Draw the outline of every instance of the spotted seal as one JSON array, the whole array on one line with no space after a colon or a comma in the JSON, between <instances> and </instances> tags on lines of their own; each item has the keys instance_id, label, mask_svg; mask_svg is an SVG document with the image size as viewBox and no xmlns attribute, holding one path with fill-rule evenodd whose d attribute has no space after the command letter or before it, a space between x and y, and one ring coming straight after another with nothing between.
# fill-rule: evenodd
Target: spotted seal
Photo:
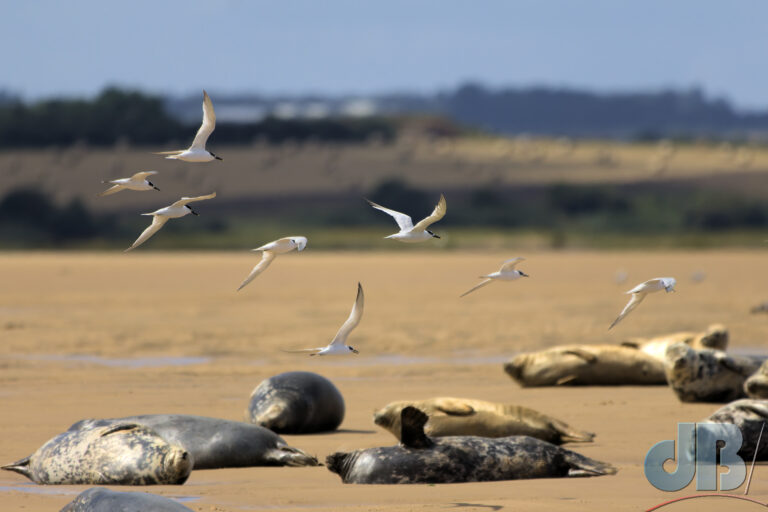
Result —
<instances>
[{"instance_id":1,"label":"spotted seal","mask_svg":"<svg viewBox=\"0 0 768 512\"><path fill-rule=\"evenodd\" d=\"M762 433L762 438L760 438L761 428L768 423L768 400L748 399L741 399L732 402L719 409L703 421L717 423L728 423L737 425L742 433L742 446L738 453L745 460L752 461L757 448L757 460L768 460L768 424ZM760 441L758 446L759 437Z\"/></svg>"},{"instance_id":2,"label":"spotted seal","mask_svg":"<svg viewBox=\"0 0 768 512\"><path fill-rule=\"evenodd\" d=\"M89 489L81 493L71 502L64 507L60 512L142 512L146 511L157 512L193 512L191 509L171 499L156 495L140 492L121 492L98 487Z\"/></svg>"},{"instance_id":3,"label":"spotted seal","mask_svg":"<svg viewBox=\"0 0 768 512\"><path fill-rule=\"evenodd\" d=\"M245 413L246 419L252 423L265 427L277 433L297 434L327 431L336 429L343 421L345 410L344 400L340 392L332 382L323 376L310 372L294 371L279 374L262 381L251 394L250 401Z\"/></svg>"},{"instance_id":4,"label":"spotted seal","mask_svg":"<svg viewBox=\"0 0 768 512\"><path fill-rule=\"evenodd\" d=\"M668 383L680 400L684 402L726 402L744 397L744 382L760 367L760 361L746 356L731 356L721 351L708 349L696 350L683 343L679 343L667 347L665 359L665 371Z\"/></svg>"},{"instance_id":5,"label":"spotted seal","mask_svg":"<svg viewBox=\"0 0 768 512\"><path fill-rule=\"evenodd\" d=\"M612 345L564 345L540 351L520 354L504 364L504 370L514 380L524 387L566 385L664 385L666 381L662 362L635 347Z\"/></svg>"},{"instance_id":6,"label":"spotted seal","mask_svg":"<svg viewBox=\"0 0 768 512\"><path fill-rule=\"evenodd\" d=\"M763 363L756 372L747 378L744 384L744 391L747 396L751 398L760 399L768 398L768 361L764 361Z\"/></svg>"},{"instance_id":7,"label":"spotted seal","mask_svg":"<svg viewBox=\"0 0 768 512\"><path fill-rule=\"evenodd\" d=\"M468 435L487 437L505 437L515 435L526 435L558 445L568 442L590 442L595 437L593 433L577 430L561 421L526 407L469 399L446 397L438 397L425 400L392 402L374 413L374 423L386 429L399 439L401 432L400 418L402 410L408 406L412 406L426 413L429 418L424 430L429 437Z\"/></svg>"},{"instance_id":8,"label":"spotted seal","mask_svg":"<svg viewBox=\"0 0 768 512\"><path fill-rule=\"evenodd\" d=\"M499 438L468 436L454 436L431 439L425 435L424 427L428 420L427 414L409 405L403 409L401 415L401 445L335 453L328 456L326 462L329 470L340 475L344 483L384 484L450 483L575 476L595 476L615 473L616 469L611 466L557 446L528 436L515 436Z\"/></svg>"},{"instance_id":9,"label":"spotted seal","mask_svg":"<svg viewBox=\"0 0 768 512\"><path fill-rule=\"evenodd\" d=\"M145 426L132 423L118 423L113 425L88 428L61 433L47 442L33 454L10 465L2 466L3 469L17 472L40 484L146 485L163 484L184 484L194 466L192 456L180 446L169 443L153 430Z\"/></svg>"},{"instance_id":10,"label":"spotted seal","mask_svg":"<svg viewBox=\"0 0 768 512\"><path fill-rule=\"evenodd\" d=\"M246 423L221 419L189 415L164 415L145 415L114 419L83 420L71 426L71 430L128 422L146 426L154 430L169 442L179 445L193 455L194 469L208 469L232 467L267 466L319 466L317 459L296 448L291 447L279 436L270 430L259 426Z\"/></svg>"},{"instance_id":11,"label":"spotted seal","mask_svg":"<svg viewBox=\"0 0 768 512\"><path fill-rule=\"evenodd\" d=\"M663 362L665 358L666 349L671 345L678 343L684 343L694 349L712 349L724 351L728 347L729 335L728 329L723 324L711 324L704 332L693 332L689 331L673 333L650 338L631 338L623 342L622 345L637 348Z\"/></svg>"}]
</instances>

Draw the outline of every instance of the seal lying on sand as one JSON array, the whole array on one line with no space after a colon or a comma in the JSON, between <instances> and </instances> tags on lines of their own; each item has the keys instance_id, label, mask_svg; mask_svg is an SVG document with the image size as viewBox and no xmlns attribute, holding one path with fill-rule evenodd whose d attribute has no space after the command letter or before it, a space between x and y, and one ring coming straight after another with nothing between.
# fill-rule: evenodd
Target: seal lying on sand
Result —
<instances>
[{"instance_id":1,"label":"seal lying on sand","mask_svg":"<svg viewBox=\"0 0 768 512\"><path fill-rule=\"evenodd\" d=\"M743 388L746 379L759 369L760 361L745 356L729 356L724 352L710 349L696 350L685 344L680 343L669 346L666 352L665 370L668 383L682 402L728 402L745 396Z\"/></svg>"},{"instance_id":2,"label":"seal lying on sand","mask_svg":"<svg viewBox=\"0 0 768 512\"><path fill-rule=\"evenodd\" d=\"M595 434L575 429L563 422L528 408L520 406L495 403L479 400L445 397L439 397L425 400L392 402L374 413L374 423L389 431L399 439L401 432L400 418L403 409L409 405L426 413L429 418L424 430L427 435L433 437L468 435L487 437L505 437L515 435L526 435L558 445L567 442L591 442Z\"/></svg>"},{"instance_id":3,"label":"seal lying on sand","mask_svg":"<svg viewBox=\"0 0 768 512\"><path fill-rule=\"evenodd\" d=\"M504 371L523 387L563 385L660 385L666 383L662 362L634 347L611 345L567 345L555 347L541 351L521 354L504 364Z\"/></svg>"},{"instance_id":4,"label":"seal lying on sand","mask_svg":"<svg viewBox=\"0 0 768 512\"><path fill-rule=\"evenodd\" d=\"M193 512L191 509L171 499L151 494L139 492L124 492L114 491L104 488L91 488L81 493L71 502L64 507L60 512Z\"/></svg>"},{"instance_id":5,"label":"seal lying on sand","mask_svg":"<svg viewBox=\"0 0 768 512\"><path fill-rule=\"evenodd\" d=\"M622 342L622 346L634 347L654 357L663 362L665 358L666 349L671 345L678 343L683 343L695 349L705 349L726 350L729 339L729 334L727 328L721 324L712 324L704 332L680 332L649 338L632 338L626 341Z\"/></svg>"},{"instance_id":6,"label":"seal lying on sand","mask_svg":"<svg viewBox=\"0 0 768 512\"><path fill-rule=\"evenodd\" d=\"M757 399L768 398L768 361L765 361L756 372L746 379L744 386L744 391L748 397Z\"/></svg>"},{"instance_id":7,"label":"seal lying on sand","mask_svg":"<svg viewBox=\"0 0 768 512\"><path fill-rule=\"evenodd\" d=\"M450 483L575 476L595 476L615 473L616 469L607 464L593 460L576 453L546 442L526 436L495 438L468 436L456 436L431 439L424 434L424 427L428 419L427 415L415 408L408 406L401 413L401 445L335 453L327 457L326 462L329 470L340 475L344 483L381 484Z\"/></svg>"},{"instance_id":8,"label":"seal lying on sand","mask_svg":"<svg viewBox=\"0 0 768 512\"><path fill-rule=\"evenodd\" d=\"M703 421L718 423L728 423L737 425L742 433L742 446L738 453L746 461L751 461L758 447L757 460L768 460L768 424L763 432L759 447L757 443L763 424L768 423L768 400L742 399L730 403L719 409Z\"/></svg>"},{"instance_id":9,"label":"seal lying on sand","mask_svg":"<svg viewBox=\"0 0 768 512\"><path fill-rule=\"evenodd\" d=\"M262 381L253 391L245 414L248 421L279 433L295 434L321 432L336 429L343 421L345 410L344 401L340 392L330 380L316 373L296 371L282 373Z\"/></svg>"},{"instance_id":10,"label":"seal lying on sand","mask_svg":"<svg viewBox=\"0 0 768 512\"><path fill-rule=\"evenodd\" d=\"M288 445L282 438L268 429L246 423L213 418L189 415L144 415L115 419L83 420L71 426L69 431L128 422L146 426L154 430L167 441L179 445L193 455L194 469L209 469L231 467L270 466L319 466L316 458Z\"/></svg>"},{"instance_id":11,"label":"seal lying on sand","mask_svg":"<svg viewBox=\"0 0 768 512\"><path fill-rule=\"evenodd\" d=\"M146 485L163 484L184 484L193 467L192 456L180 446L169 443L153 430L145 426L132 423L118 423L113 425L87 428L62 433L47 442L32 455L1 468L19 473L40 484Z\"/></svg>"}]
</instances>

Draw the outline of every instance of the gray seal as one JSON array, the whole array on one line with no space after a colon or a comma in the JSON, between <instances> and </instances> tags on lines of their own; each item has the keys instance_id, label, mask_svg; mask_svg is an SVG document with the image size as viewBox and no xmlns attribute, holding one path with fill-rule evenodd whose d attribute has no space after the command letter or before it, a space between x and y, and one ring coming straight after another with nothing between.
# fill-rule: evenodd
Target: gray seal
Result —
<instances>
[{"instance_id":1,"label":"gray seal","mask_svg":"<svg viewBox=\"0 0 768 512\"><path fill-rule=\"evenodd\" d=\"M432 439L426 436L424 427L428 420L427 414L411 406L403 409L401 417L401 445L335 453L328 456L326 462L329 470L340 475L344 483L382 484L452 483L522 479L585 476L595 476L616 473L614 467L544 441L526 436L513 436L501 438L491 438L471 436L455 436Z\"/></svg>"},{"instance_id":2,"label":"gray seal","mask_svg":"<svg viewBox=\"0 0 768 512\"><path fill-rule=\"evenodd\" d=\"M648 338L631 338L623 342L622 345L637 348L663 362L665 358L666 349L671 345L678 343L684 343L694 349L714 349L723 351L727 348L729 339L729 333L727 328L721 324L711 324L704 332L691 332L689 331L679 332Z\"/></svg>"},{"instance_id":3,"label":"gray seal","mask_svg":"<svg viewBox=\"0 0 768 512\"><path fill-rule=\"evenodd\" d=\"M47 442L32 455L1 468L19 473L40 484L144 485L167 484L184 484L193 467L192 456L180 446L169 443L153 430L145 426L132 423L118 423L113 425L88 428L61 433Z\"/></svg>"},{"instance_id":4,"label":"gray seal","mask_svg":"<svg viewBox=\"0 0 768 512\"><path fill-rule=\"evenodd\" d=\"M759 369L761 361L745 356L730 356L724 352L710 349L696 350L685 344L680 343L669 346L666 351L665 370L668 383L680 400L684 402L727 402L744 397L744 384L747 378Z\"/></svg>"},{"instance_id":5,"label":"gray seal","mask_svg":"<svg viewBox=\"0 0 768 512\"><path fill-rule=\"evenodd\" d=\"M91 488L81 493L59 512L193 512L191 509L171 499L156 495L140 492L125 492L115 491L104 488Z\"/></svg>"},{"instance_id":6,"label":"gray seal","mask_svg":"<svg viewBox=\"0 0 768 512\"><path fill-rule=\"evenodd\" d=\"M595 437L593 433L578 430L559 420L532 409L520 406L496 403L478 400L448 397L437 397L425 400L392 402L374 413L374 423L389 431L399 439L401 432L400 422L402 410L408 406L415 407L428 415L429 419L425 427L425 433L431 437L470 435L485 437L505 437L515 435L526 435L558 445L568 442L590 442Z\"/></svg>"},{"instance_id":7,"label":"gray seal","mask_svg":"<svg viewBox=\"0 0 768 512\"><path fill-rule=\"evenodd\" d=\"M510 377L523 387L569 385L662 385L666 383L663 362L635 347L612 345L566 345L535 352L520 354L504 364L504 370Z\"/></svg>"},{"instance_id":8,"label":"gray seal","mask_svg":"<svg viewBox=\"0 0 768 512\"><path fill-rule=\"evenodd\" d=\"M744 390L746 395L751 398L760 399L768 398L768 361L764 361L760 367L756 372L746 379L744 386Z\"/></svg>"},{"instance_id":9,"label":"gray seal","mask_svg":"<svg viewBox=\"0 0 768 512\"><path fill-rule=\"evenodd\" d=\"M310 372L295 371L278 374L263 381L252 392L249 404L245 414L248 421L279 433L298 434L335 430L343 421L345 410L344 400L340 392L332 382L323 376Z\"/></svg>"},{"instance_id":10,"label":"gray seal","mask_svg":"<svg viewBox=\"0 0 768 512\"><path fill-rule=\"evenodd\" d=\"M116 419L83 420L71 426L69 431L128 422L146 426L154 430L167 441L181 446L193 456L194 469L208 469L234 467L267 466L319 466L317 459L298 449L290 446L279 436L266 428L242 422L190 415L143 415Z\"/></svg>"},{"instance_id":11,"label":"gray seal","mask_svg":"<svg viewBox=\"0 0 768 512\"><path fill-rule=\"evenodd\" d=\"M728 423L737 425L742 433L742 446L738 453L746 461L752 461L757 448L757 460L768 460L768 424L760 437L761 429L768 421L768 400L742 399L732 402L719 409L703 421L717 423ZM758 438L760 438L760 442L758 447Z\"/></svg>"}]
</instances>

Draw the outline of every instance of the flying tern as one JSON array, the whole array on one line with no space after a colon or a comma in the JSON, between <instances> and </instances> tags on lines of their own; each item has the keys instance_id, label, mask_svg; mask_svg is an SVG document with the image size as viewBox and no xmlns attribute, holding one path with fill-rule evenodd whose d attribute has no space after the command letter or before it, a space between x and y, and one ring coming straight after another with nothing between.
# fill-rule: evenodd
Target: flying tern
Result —
<instances>
[{"instance_id":1,"label":"flying tern","mask_svg":"<svg viewBox=\"0 0 768 512\"><path fill-rule=\"evenodd\" d=\"M332 341L326 347L294 350L283 350L287 352L308 352L310 356L337 355L341 355L358 354L357 350L351 346L346 345L346 341L349 335L352 331L359 323L363 315L364 298L362 286L358 282L358 289L356 299L349 317L341 327Z\"/></svg>"},{"instance_id":2,"label":"flying tern","mask_svg":"<svg viewBox=\"0 0 768 512\"><path fill-rule=\"evenodd\" d=\"M143 171L135 174L129 178L124 178L106 181L101 183L111 183L113 186L99 194L99 196L105 196L113 194L125 189L138 191L155 190L161 190L146 178L157 173L157 171Z\"/></svg>"},{"instance_id":3,"label":"flying tern","mask_svg":"<svg viewBox=\"0 0 768 512\"><path fill-rule=\"evenodd\" d=\"M441 238L426 228L443 218L447 210L446 202L444 196L441 194L439 202L431 214L420 221L414 227L411 217L405 214L386 208L371 201L367 200L370 205L374 208L382 211L393 217L400 228L400 232L384 237L404 242L411 243L420 242L434 238Z\"/></svg>"},{"instance_id":4,"label":"flying tern","mask_svg":"<svg viewBox=\"0 0 768 512\"><path fill-rule=\"evenodd\" d=\"M295 249L300 252L307 246L307 238L303 236L292 236L279 239L252 250L255 252L262 252L261 260L255 265L250 273L236 290L238 291L244 287L268 267L278 254L283 254L291 251Z\"/></svg>"},{"instance_id":5,"label":"flying tern","mask_svg":"<svg viewBox=\"0 0 768 512\"><path fill-rule=\"evenodd\" d=\"M202 123L194 139L192 144L188 149L182 150L160 152L154 153L160 155L166 155L166 159L176 159L188 162L208 162L214 160L223 160L222 158L205 149L206 142L215 127L216 118L212 102L207 92L204 89L203 110L203 118Z\"/></svg>"},{"instance_id":6,"label":"flying tern","mask_svg":"<svg viewBox=\"0 0 768 512\"><path fill-rule=\"evenodd\" d=\"M498 271L485 275L479 277L485 279L461 295L460 297L463 297L476 290L489 284L495 280L502 281L511 281L516 280L522 277L530 277L522 271L514 268L518 263L526 259L522 257L517 257L505 261Z\"/></svg>"},{"instance_id":7,"label":"flying tern","mask_svg":"<svg viewBox=\"0 0 768 512\"><path fill-rule=\"evenodd\" d=\"M145 213L141 215L153 216L153 220L150 226L146 228L132 245L124 252L127 252L139 246L160 230L169 219L182 217L189 214L198 215L188 204L192 202L210 199L216 197L216 192L207 195L195 197L183 197L169 206L162 208L151 213Z\"/></svg>"},{"instance_id":8,"label":"flying tern","mask_svg":"<svg viewBox=\"0 0 768 512\"><path fill-rule=\"evenodd\" d=\"M610 326L609 330L622 320L628 314L638 306L643 300L647 294L664 290L669 293L675 291L676 279L671 277L665 277L661 278L654 278L638 285L625 293L632 294L631 298L623 310Z\"/></svg>"}]
</instances>

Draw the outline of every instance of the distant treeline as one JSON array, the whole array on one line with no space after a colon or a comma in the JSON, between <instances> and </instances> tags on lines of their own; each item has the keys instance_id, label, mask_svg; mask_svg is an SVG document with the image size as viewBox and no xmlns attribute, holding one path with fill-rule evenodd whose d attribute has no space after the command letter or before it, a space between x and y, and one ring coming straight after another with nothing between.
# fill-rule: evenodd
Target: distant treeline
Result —
<instances>
[{"instance_id":1,"label":"distant treeline","mask_svg":"<svg viewBox=\"0 0 768 512\"><path fill-rule=\"evenodd\" d=\"M435 95L402 95L382 97L379 101L386 111L411 111L416 110L441 114L462 123L496 133L545 135L581 137L600 137L630 139L653 139L667 137L686 139L690 137L739 138L756 134L768 135L768 112L738 113L726 100L707 98L700 89L639 93L602 93L542 87L493 89L471 82L451 91Z\"/></svg>"},{"instance_id":2,"label":"distant treeline","mask_svg":"<svg viewBox=\"0 0 768 512\"><path fill-rule=\"evenodd\" d=\"M593 236L615 235L617 239L629 235L694 235L698 233L723 233L729 231L765 231L768 227L768 204L713 189L698 188L683 184L573 185L554 185L505 188L496 187L447 191L448 215L435 226L438 232L456 227L535 231L547 234L573 234L586 241ZM163 231L164 239L154 244L165 248L172 235L180 246L195 247L204 242L208 248L232 249L240 247L232 243L238 229L245 226L248 243L253 244L252 230L266 219L285 230L302 229L321 231L325 229L350 230L380 226L385 235L396 228L390 217L369 207L360 195L348 195L339 197L283 198L278 202L268 199L206 205L205 215L191 222L171 222ZM42 192L21 188L0 199L0 247L128 246L145 226L147 218L136 216L97 215L87 210L77 199L60 207ZM387 181L365 195L372 200L420 219L429 214L437 201L438 193L410 187L399 181ZM365 247L365 240L357 240L358 247Z\"/></svg>"},{"instance_id":3,"label":"distant treeline","mask_svg":"<svg viewBox=\"0 0 768 512\"><path fill-rule=\"evenodd\" d=\"M112 145L119 142L140 145L163 145L173 141L182 145L191 143L199 124L187 125L170 116L166 111L162 98L135 91L108 88L92 100L55 99L26 104L17 100L0 102L0 148L64 146L79 143L97 146ZM257 123L218 124L210 140L212 144L249 144L260 140L271 143L313 141L359 142L374 139L387 141L394 137L396 130L393 122L382 118L373 117L360 119L346 119L286 120L267 118Z\"/></svg>"}]
</instances>

